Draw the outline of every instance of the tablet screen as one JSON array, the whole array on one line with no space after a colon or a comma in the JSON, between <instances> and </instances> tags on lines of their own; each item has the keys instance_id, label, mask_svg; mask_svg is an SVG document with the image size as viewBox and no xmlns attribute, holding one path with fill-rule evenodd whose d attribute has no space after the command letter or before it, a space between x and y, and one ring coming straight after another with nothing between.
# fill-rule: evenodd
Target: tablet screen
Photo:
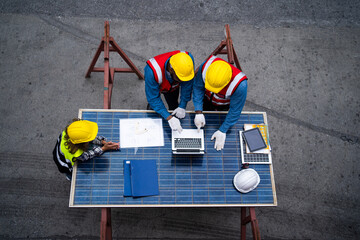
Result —
<instances>
[{"instance_id":1,"label":"tablet screen","mask_svg":"<svg viewBox=\"0 0 360 240\"><path fill-rule=\"evenodd\" d=\"M243 132L243 135L248 146L250 151L253 152L267 147L267 146L263 138L259 129L260 128L254 128Z\"/></svg>"}]
</instances>

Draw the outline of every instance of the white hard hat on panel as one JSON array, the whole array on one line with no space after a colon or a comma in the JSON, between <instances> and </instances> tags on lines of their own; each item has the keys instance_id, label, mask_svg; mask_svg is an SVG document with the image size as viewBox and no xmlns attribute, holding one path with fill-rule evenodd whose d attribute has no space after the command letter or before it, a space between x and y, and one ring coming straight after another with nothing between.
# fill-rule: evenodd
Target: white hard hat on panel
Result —
<instances>
[{"instance_id":1,"label":"white hard hat on panel","mask_svg":"<svg viewBox=\"0 0 360 240\"><path fill-rule=\"evenodd\" d=\"M248 168L249 169L244 169L240 171L234 176L233 183L235 187L239 192L244 193L250 192L256 188L260 182L260 178L258 174L254 169Z\"/></svg>"}]
</instances>

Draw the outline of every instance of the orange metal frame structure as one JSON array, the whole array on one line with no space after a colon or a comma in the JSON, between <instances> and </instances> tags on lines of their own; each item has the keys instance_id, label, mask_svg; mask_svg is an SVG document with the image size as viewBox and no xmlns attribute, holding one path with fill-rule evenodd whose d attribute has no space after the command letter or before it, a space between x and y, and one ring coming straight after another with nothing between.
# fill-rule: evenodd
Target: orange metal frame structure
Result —
<instances>
[{"instance_id":1,"label":"orange metal frame structure","mask_svg":"<svg viewBox=\"0 0 360 240\"><path fill-rule=\"evenodd\" d=\"M85 77L89 79L91 72L104 72L104 109L111 109L111 98L114 80L114 76L115 72L120 72L135 73L139 79L144 79L143 75L134 64L130 59L110 35L110 26L108 21L105 21L104 28L104 35L102 38L98 48L94 57L93 58ZM131 68L116 68L110 67L110 58L109 60L110 55L109 53L114 51L117 52L129 66ZM102 51L104 54L104 67L94 67Z\"/></svg>"},{"instance_id":2,"label":"orange metal frame structure","mask_svg":"<svg viewBox=\"0 0 360 240\"><path fill-rule=\"evenodd\" d=\"M143 75L134 64L130 59L110 35L110 26L108 21L105 21L104 28L104 35L102 38L98 48L86 73L85 77L89 78L92 72L104 72L104 102L103 109L111 109L111 99L114 80L114 76L115 72L120 72L135 73L139 79L144 79ZM101 208L100 240L112 240L111 212L111 208ZM114 52L115 50L129 66L131 68L116 68L110 67L110 52ZM104 67L94 67L99 57L102 52L104 52Z\"/></svg>"},{"instance_id":3,"label":"orange metal frame structure","mask_svg":"<svg viewBox=\"0 0 360 240\"><path fill-rule=\"evenodd\" d=\"M228 60L228 64L229 63L233 65L235 64L237 68L241 70L242 71L237 55L234 49L233 44L230 33L230 28L228 24L226 24L224 30L225 35L225 39L221 41L217 48L209 55L206 59L210 58L211 55L215 55L214 56L222 54L223 55L227 55ZM196 69L196 73L198 70L199 69Z\"/></svg>"},{"instance_id":4,"label":"orange metal frame structure","mask_svg":"<svg viewBox=\"0 0 360 240\"><path fill-rule=\"evenodd\" d=\"M221 41L217 48L209 55L207 59L212 55L216 56L216 55L220 54L227 55L228 62L233 65L235 64L238 69L242 71L237 55L234 48L230 33L230 28L227 23L225 26L225 39ZM257 218L256 220L255 207L241 207L241 239L244 240L246 239L246 226L249 222L251 225L253 237L254 240L261 240L260 233ZM246 214L248 209L249 215ZM248 166L244 166L245 168Z\"/></svg>"},{"instance_id":5,"label":"orange metal frame structure","mask_svg":"<svg viewBox=\"0 0 360 240\"><path fill-rule=\"evenodd\" d=\"M111 109L111 97L115 72L132 72L136 73L140 80L145 78L128 57L121 49L110 35L109 21L105 21L105 33L103 37L96 53L87 72L85 77L90 77L91 72L104 72L104 109ZM255 207L241 207L241 239L246 240L246 227L249 222L251 224L253 239L256 240L261 240L258 223L255 212ZM230 34L230 29L228 23L225 26L225 37L226 37L210 55L226 54L228 58L228 62L234 65L235 62L236 67L242 71L237 55L234 49L232 40ZM100 240L112 240L111 212L111 208L101 208ZM109 65L109 51L117 51L123 59L131 68L111 68ZM95 65L102 51L104 52L104 67L100 68L96 68ZM247 210L249 213L247 216Z\"/></svg>"}]
</instances>

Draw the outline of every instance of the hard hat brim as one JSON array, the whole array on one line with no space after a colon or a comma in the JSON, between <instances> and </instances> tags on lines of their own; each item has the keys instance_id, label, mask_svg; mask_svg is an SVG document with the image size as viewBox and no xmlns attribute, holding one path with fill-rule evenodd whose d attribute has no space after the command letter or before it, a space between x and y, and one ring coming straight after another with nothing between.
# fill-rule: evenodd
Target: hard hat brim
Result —
<instances>
[{"instance_id":1,"label":"hard hat brim","mask_svg":"<svg viewBox=\"0 0 360 240\"><path fill-rule=\"evenodd\" d=\"M228 83L227 83L223 86L216 88L210 85L210 83L209 85L207 81L205 81L205 88L211 92L215 93L219 93Z\"/></svg>"},{"instance_id":2,"label":"hard hat brim","mask_svg":"<svg viewBox=\"0 0 360 240\"><path fill-rule=\"evenodd\" d=\"M191 72L190 75L186 76L182 76L182 77L176 74L176 70L175 73L180 80L183 81L189 81L193 79L194 77L194 71Z\"/></svg>"}]
</instances>

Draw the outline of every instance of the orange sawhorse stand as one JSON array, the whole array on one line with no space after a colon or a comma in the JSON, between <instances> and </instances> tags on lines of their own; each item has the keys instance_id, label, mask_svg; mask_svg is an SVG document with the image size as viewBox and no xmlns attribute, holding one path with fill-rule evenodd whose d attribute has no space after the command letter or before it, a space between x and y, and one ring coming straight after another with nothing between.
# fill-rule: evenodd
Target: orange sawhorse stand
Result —
<instances>
[{"instance_id":1,"label":"orange sawhorse stand","mask_svg":"<svg viewBox=\"0 0 360 240\"><path fill-rule=\"evenodd\" d=\"M228 63L233 65L235 64L238 69L242 71L237 55L234 48L230 33L230 29L228 23L225 26L225 39L221 41L217 48L209 55L207 59L212 55L224 54L227 55ZM244 240L246 239L246 224L251 223L252 232L254 240L260 240L260 233L257 218L256 220L255 207L241 207L241 239ZM247 216L247 209L249 213ZM244 168L248 168L245 165Z\"/></svg>"},{"instance_id":2,"label":"orange sawhorse stand","mask_svg":"<svg viewBox=\"0 0 360 240\"><path fill-rule=\"evenodd\" d=\"M139 79L144 79L143 75L133 63L130 59L110 35L110 29L109 22L105 20L104 29L104 35L102 38L101 42L85 76L86 78L90 77L91 72L104 72L104 109L111 109L111 97L114 79L114 72L122 72L135 73ZM110 67L109 60L109 52L113 52L113 50L117 52L129 66L131 68L116 68ZM94 67L102 51L104 54L104 67Z\"/></svg>"},{"instance_id":3,"label":"orange sawhorse stand","mask_svg":"<svg viewBox=\"0 0 360 240\"><path fill-rule=\"evenodd\" d=\"M251 223L251 225L253 237L254 240L259 240L261 239L260 234L258 223L255 213L255 208L253 207L241 207L241 240L245 240L246 238L246 225L249 223ZM249 210L249 214L247 217L246 212L248 208Z\"/></svg>"},{"instance_id":4,"label":"orange sawhorse stand","mask_svg":"<svg viewBox=\"0 0 360 240\"><path fill-rule=\"evenodd\" d=\"M91 72L104 72L104 109L111 109L111 98L115 72L122 72L135 73L139 79L144 79L143 75L137 68L130 59L110 35L110 29L109 22L105 20L104 29L104 35L101 40L100 44L94 57L93 58L85 77L89 79ZM111 212L111 208L101 208L100 240L112 240ZM114 68L110 67L109 58L109 52L113 52L111 51L116 51L123 59L129 66L131 68ZM94 67L102 51L104 54L104 67Z\"/></svg>"},{"instance_id":5,"label":"orange sawhorse stand","mask_svg":"<svg viewBox=\"0 0 360 240\"><path fill-rule=\"evenodd\" d=\"M100 234L100 239L103 240L112 240L112 235L111 216L111 208L102 208L101 211L101 215Z\"/></svg>"}]
</instances>

